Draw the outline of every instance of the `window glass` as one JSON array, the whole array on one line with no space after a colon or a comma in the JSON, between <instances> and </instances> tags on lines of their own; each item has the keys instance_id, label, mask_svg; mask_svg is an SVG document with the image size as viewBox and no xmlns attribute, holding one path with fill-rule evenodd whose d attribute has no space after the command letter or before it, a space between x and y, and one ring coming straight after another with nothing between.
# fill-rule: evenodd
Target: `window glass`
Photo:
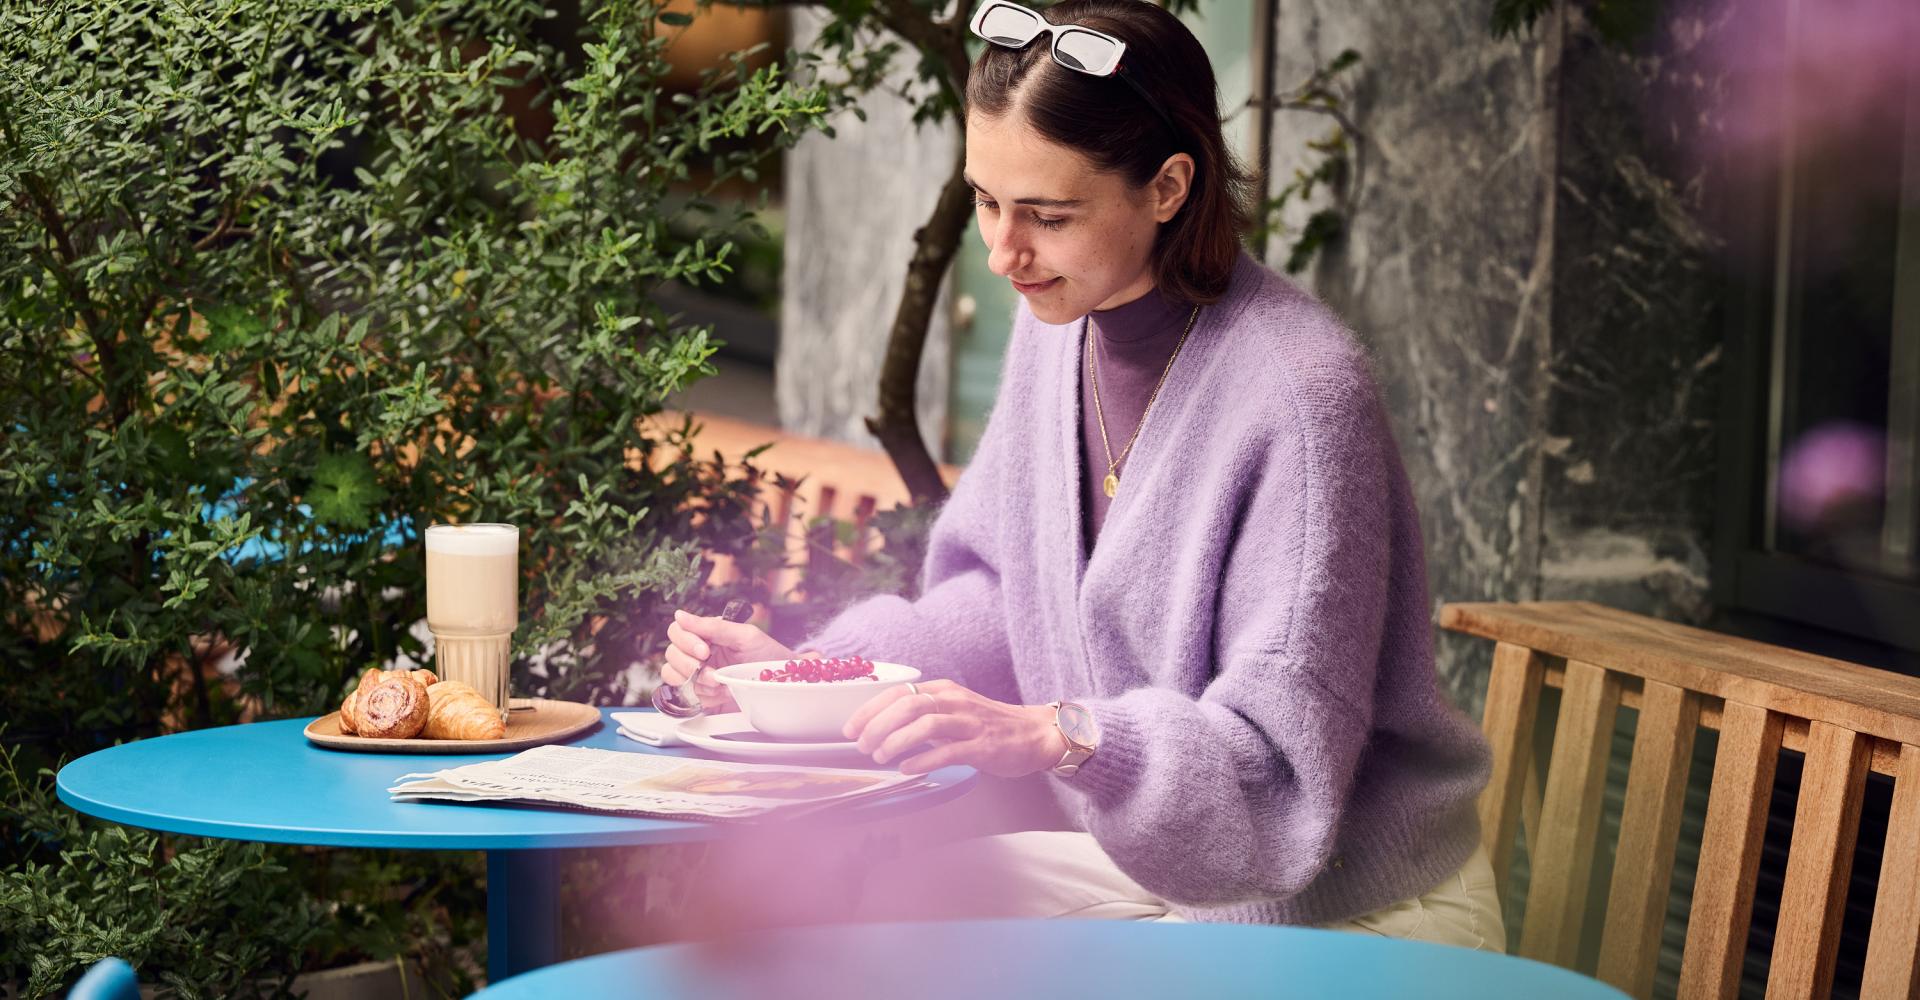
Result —
<instances>
[{"instance_id":1,"label":"window glass","mask_svg":"<svg viewBox=\"0 0 1920 1000\"><path fill-rule=\"evenodd\" d=\"M1828 140L1818 149L1799 149L1782 238L1788 280L1774 332L1769 370L1769 481L1764 539L1771 550L1874 575L1911 580L1917 576L1913 537L1916 507L1913 451L1920 335L1910 277L1920 262L1920 109L1910 100L1849 108L1828 102L1820 110ZM1818 101L1818 94L1800 94L1798 101Z\"/></svg>"}]
</instances>

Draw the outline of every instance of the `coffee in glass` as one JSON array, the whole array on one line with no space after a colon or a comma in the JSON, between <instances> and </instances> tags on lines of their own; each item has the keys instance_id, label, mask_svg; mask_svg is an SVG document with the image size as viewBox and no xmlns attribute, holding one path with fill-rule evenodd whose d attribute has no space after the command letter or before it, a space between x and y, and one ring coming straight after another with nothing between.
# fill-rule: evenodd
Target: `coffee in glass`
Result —
<instances>
[{"instance_id":1,"label":"coffee in glass","mask_svg":"<svg viewBox=\"0 0 1920 1000\"><path fill-rule=\"evenodd\" d=\"M461 680L473 686L499 710L504 721L508 714L511 636L517 623L518 528L509 524L484 524L434 525L426 530L427 622L435 641L434 663L441 680Z\"/></svg>"}]
</instances>

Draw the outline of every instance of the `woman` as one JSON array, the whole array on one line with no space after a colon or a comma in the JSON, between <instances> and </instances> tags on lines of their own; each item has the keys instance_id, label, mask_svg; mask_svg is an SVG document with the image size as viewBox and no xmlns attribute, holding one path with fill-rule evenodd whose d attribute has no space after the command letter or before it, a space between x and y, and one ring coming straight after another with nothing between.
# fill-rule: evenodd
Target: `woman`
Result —
<instances>
[{"instance_id":1,"label":"woman","mask_svg":"<svg viewBox=\"0 0 1920 1000\"><path fill-rule=\"evenodd\" d=\"M995 407L977 453L933 528L920 600L880 597L852 606L807 644L825 653L912 663L937 680L881 693L851 720L846 734L877 762L919 773L952 763L1053 785L1076 829L965 840L872 881L865 911L877 915L1103 915L1340 926L1498 950L1505 941L1474 814L1488 759L1477 730L1437 692L1418 514L1362 351L1328 309L1242 253L1241 178L1222 140L1215 83L1203 48L1175 18L1145 0L1067 0L1040 15L1004 0L989 0L972 21L986 45L968 80L966 167L991 265L1022 297ZM794 655L755 628L681 613L670 627L665 679L680 684L700 666ZM722 703L725 692L708 682L699 697ZM912 882L945 875L948 892Z\"/></svg>"}]
</instances>

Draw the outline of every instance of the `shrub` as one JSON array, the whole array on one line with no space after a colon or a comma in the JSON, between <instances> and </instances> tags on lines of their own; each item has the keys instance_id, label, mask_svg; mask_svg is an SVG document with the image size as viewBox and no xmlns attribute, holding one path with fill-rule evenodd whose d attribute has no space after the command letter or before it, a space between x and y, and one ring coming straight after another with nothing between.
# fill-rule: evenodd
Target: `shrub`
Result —
<instances>
[{"instance_id":1,"label":"shrub","mask_svg":"<svg viewBox=\"0 0 1920 1000\"><path fill-rule=\"evenodd\" d=\"M421 653L422 530L430 521L508 521L522 526L522 623L516 646L523 692L618 704L629 666L656 654L666 609L689 598L705 575L701 553L751 544L743 470L693 456L688 427L660 416L664 398L710 370L710 331L681 326L652 300L659 282L708 283L724 278L751 215L706 197L846 104L844 87L805 82L802 58L756 68L740 56L694 93L667 93L660 3L587 3L570 29L527 0L130 2L110 5L9 5L0 16L0 672L12 767L32 772L69 754L172 728L325 710L359 667ZM8 927L39 927L34 954L9 949L4 972L49 988L96 950L146 950L143 978L222 993L244 974L289 971L326 950L304 934L313 906L394 885L433 886L442 861L420 857L398 874L349 871L293 850L201 842L83 824L52 806L45 774L12 782L1 818ZM151 937L105 935L108 918Z\"/></svg>"},{"instance_id":2,"label":"shrub","mask_svg":"<svg viewBox=\"0 0 1920 1000\"><path fill-rule=\"evenodd\" d=\"M617 699L624 667L646 652L662 608L695 585L698 549L741 531L745 488L700 460L659 460L683 429L658 422L662 399L710 369L708 331L678 328L648 297L658 281L718 278L745 219L681 193L744 171L769 150L715 144L765 130L791 137L837 105L834 90L797 85L776 67L716 74L700 94L669 102L654 83L666 66L650 3L591 7L579 50L541 39L538 3L489 2L145 4L10 13L0 82L0 270L8 318L0 336L0 579L10 706L26 726L124 735L160 727L179 688L185 721L203 724L231 714L199 668L222 645L245 652L233 673L240 695L272 713L318 710L360 665L420 651L409 628L423 616L418 532L431 520L502 520L523 526L521 657L543 653L530 685L560 695ZM698 212L699 233L676 238L668 212Z\"/></svg>"}]
</instances>

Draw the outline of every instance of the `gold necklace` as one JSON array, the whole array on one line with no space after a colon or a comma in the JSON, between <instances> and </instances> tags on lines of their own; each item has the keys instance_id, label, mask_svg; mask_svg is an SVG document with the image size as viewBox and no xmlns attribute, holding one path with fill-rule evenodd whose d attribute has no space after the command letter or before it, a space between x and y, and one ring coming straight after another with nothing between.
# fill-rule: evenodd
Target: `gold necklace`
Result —
<instances>
[{"instance_id":1,"label":"gold necklace","mask_svg":"<svg viewBox=\"0 0 1920 1000\"><path fill-rule=\"evenodd\" d=\"M1153 389L1137 425L1117 458L1112 452L1100 399L1094 355L1094 343L1099 335L1088 322L1087 338L1088 342L1087 364L1097 420L1108 464L1108 472L1102 483L1103 491L1110 500L1116 496L1119 483L1118 466L1124 461L1137 439L1149 412L1174 363L1192 330L1200 308L1197 304L1190 314L1181 337Z\"/></svg>"}]
</instances>

